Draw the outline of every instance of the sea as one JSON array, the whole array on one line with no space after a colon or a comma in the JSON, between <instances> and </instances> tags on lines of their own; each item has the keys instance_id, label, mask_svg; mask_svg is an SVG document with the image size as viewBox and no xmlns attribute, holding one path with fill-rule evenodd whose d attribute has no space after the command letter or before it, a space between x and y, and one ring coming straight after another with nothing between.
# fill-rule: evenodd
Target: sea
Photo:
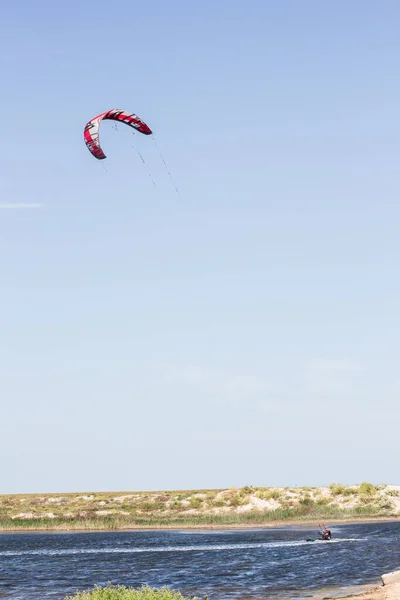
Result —
<instances>
[{"instance_id":1,"label":"sea","mask_svg":"<svg viewBox=\"0 0 400 600\"><path fill-rule=\"evenodd\" d=\"M316 539L318 532L315 527L291 526L273 528L218 530L151 530L111 532L0 533L0 598L18 600L62 600L80 590L91 590L95 586L117 585L166 587L180 591L187 598L204 598L207 594L209 600L289 600L311 598L322 588L339 597L346 595L349 586L358 586L378 582L382 574L400 568L400 521L331 525L332 537L330 542L321 541L311 542L306 538Z\"/></svg>"}]
</instances>

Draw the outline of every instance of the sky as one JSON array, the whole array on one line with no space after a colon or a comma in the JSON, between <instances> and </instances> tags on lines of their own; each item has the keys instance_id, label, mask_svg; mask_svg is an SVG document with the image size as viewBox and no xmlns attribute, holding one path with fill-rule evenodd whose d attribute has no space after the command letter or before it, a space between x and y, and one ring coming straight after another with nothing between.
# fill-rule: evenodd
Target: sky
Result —
<instances>
[{"instance_id":1,"label":"sky","mask_svg":"<svg viewBox=\"0 0 400 600\"><path fill-rule=\"evenodd\" d=\"M4 5L0 25L0 410L0 493L190 489L244 486L293 486L370 482L399 484L400 351L399 204L400 6L396 0L285 0L119 1L115 6L103 0L62 2L17 0ZM94 116L113 107L136 112L154 130L155 140L103 122L99 135L107 160L97 161L83 143L83 126Z\"/></svg>"}]
</instances>

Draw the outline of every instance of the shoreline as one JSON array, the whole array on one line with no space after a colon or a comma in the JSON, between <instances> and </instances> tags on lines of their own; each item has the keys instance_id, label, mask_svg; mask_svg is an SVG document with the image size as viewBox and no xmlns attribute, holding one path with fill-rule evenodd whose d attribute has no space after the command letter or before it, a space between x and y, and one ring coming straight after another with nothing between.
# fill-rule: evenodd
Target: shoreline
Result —
<instances>
[{"instance_id":1,"label":"shoreline","mask_svg":"<svg viewBox=\"0 0 400 600\"><path fill-rule=\"evenodd\" d=\"M215 530L235 530L266 529L288 527L304 527L319 526L321 520L318 521L314 519L306 520L284 520L259 523L224 524L180 525L135 525L124 527L103 528L79 527L68 527L67 524L53 527L33 527L25 528L21 527L11 528L3 528L0 524L0 534L15 533L44 533L89 532L115 532L119 531L123 532L136 531L158 531L162 530L167 531L192 530L208 531ZM327 520L331 526L338 525L372 523L390 523L399 522L399 517L373 517L369 518L361 518L337 519Z\"/></svg>"},{"instance_id":2,"label":"shoreline","mask_svg":"<svg viewBox=\"0 0 400 600\"><path fill-rule=\"evenodd\" d=\"M383 600L384 597L378 595L382 593L383 587L378 580L372 583L349 586L342 588L331 588L333 587L322 588L316 592L311 597L308 595L303 597L299 596L299 600L368 600Z\"/></svg>"},{"instance_id":3,"label":"shoreline","mask_svg":"<svg viewBox=\"0 0 400 600\"><path fill-rule=\"evenodd\" d=\"M344 595L335 593L333 588L326 588L321 590L309 600L396 600L400 600L400 570L381 575L381 584L379 582L357 586L351 586L347 588L343 588ZM300 600L307 600L305 598Z\"/></svg>"}]
</instances>

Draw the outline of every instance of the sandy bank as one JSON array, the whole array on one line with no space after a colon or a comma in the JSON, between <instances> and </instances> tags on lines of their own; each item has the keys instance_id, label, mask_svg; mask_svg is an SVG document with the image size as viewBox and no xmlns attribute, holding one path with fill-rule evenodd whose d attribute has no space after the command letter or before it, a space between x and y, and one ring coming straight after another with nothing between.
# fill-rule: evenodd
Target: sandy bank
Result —
<instances>
[{"instance_id":1,"label":"sandy bank","mask_svg":"<svg viewBox=\"0 0 400 600\"><path fill-rule=\"evenodd\" d=\"M57 530L116 529L121 530L141 528L174 528L230 525L245 526L276 525L281 519L284 523L312 521L320 523L379 518L388 520L400 518L400 486L383 484L379 486L365 482L348 486L337 484L319 487L276 488L246 486L238 488L152 491L51 493L43 494L0 494L0 530Z\"/></svg>"},{"instance_id":2,"label":"sandy bank","mask_svg":"<svg viewBox=\"0 0 400 600\"><path fill-rule=\"evenodd\" d=\"M346 600L400 600L400 570L382 575L382 585L372 586L368 589L363 588L362 592L351 595L341 596L341 598L346 598ZM338 595L329 595L329 591L322 592L314 596L312 600L325 600L332 599L339 600Z\"/></svg>"}]
</instances>

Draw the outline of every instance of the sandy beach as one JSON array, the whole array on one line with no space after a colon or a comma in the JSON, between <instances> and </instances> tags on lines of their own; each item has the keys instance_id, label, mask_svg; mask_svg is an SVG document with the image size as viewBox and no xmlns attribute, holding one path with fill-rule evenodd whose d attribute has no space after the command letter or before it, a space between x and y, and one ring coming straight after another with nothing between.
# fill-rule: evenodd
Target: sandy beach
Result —
<instances>
[{"instance_id":1,"label":"sandy beach","mask_svg":"<svg viewBox=\"0 0 400 600\"><path fill-rule=\"evenodd\" d=\"M360 595L351 596L347 596L345 600L359 600L363 599L368 600L400 600L400 585L395 585L391 586L381 586L373 589L369 591L365 592ZM329 596L324 598L328 600ZM317 597L315 600L319 600Z\"/></svg>"},{"instance_id":2,"label":"sandy beach","mask_svg":"<svg viewBox=\"0 0 400 600\"><path fill-rule=\"evenodd\" d=\"M374 586L360 586L360 593L354 592L349 589L349 595L340 597L349 600L400 600L400 570L382 575L382 583ZM339 600L338 595L330 595L328 590L322 591L314 596L312 600Z\"/></svg>"}]
</instances>

